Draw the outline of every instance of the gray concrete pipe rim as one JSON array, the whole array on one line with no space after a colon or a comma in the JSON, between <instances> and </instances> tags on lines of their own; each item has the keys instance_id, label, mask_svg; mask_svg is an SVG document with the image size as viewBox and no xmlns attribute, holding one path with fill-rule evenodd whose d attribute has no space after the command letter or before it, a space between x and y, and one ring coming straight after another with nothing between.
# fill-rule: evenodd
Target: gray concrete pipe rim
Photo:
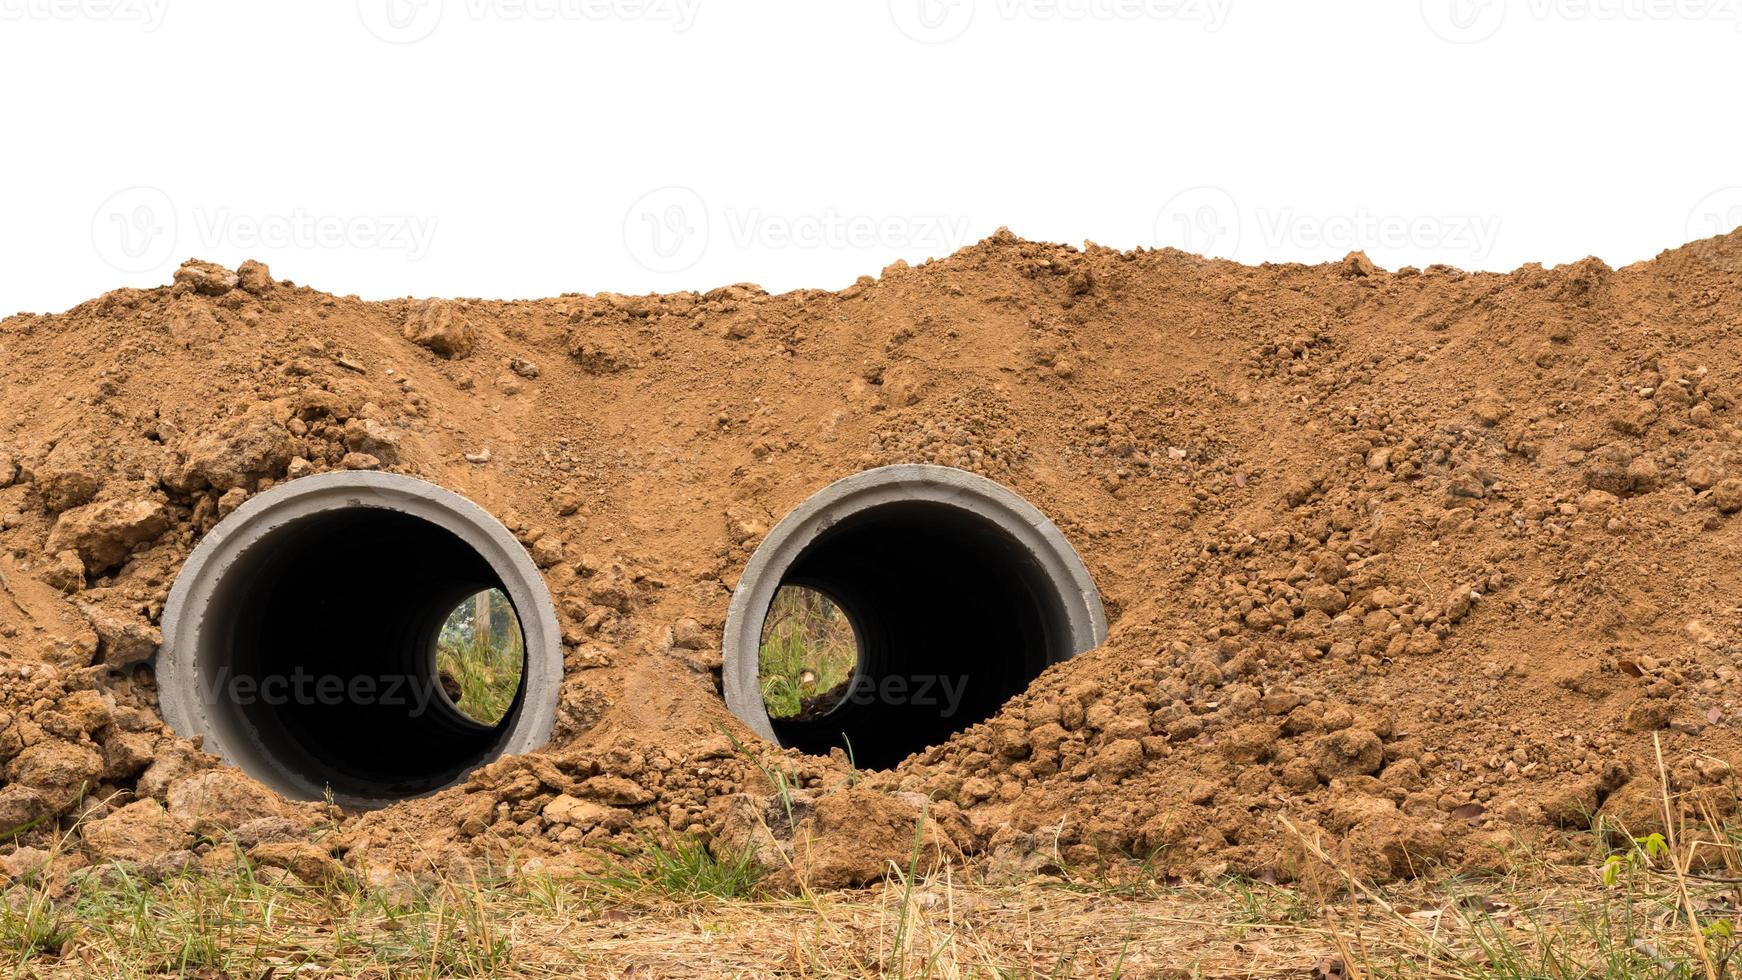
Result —
<instances>
[{"instance_id":1,"label":"gray concrete pipe rim","mask_svg":"<svg viewBox=\"0 0 1742 980\"><path fill-rule=\"evenodd\" d=\"M379 509L419 518L453 535L488 563L514 607L525 639L525 663L519 708L503 726L488 759L529 752L547 743L553 727L563 673L561 633L545 580L524 549L501 523L469 499L439 486L407 476L376 472L325 473L289 481L251 498L206 534L185 562L171 590L161 620L163 643L156 658L161 710L167 724L181 736L205 736L204 748L286 796L319 800L325 790L273 763L273 752L255 737L237 740L212 723L211 706L202 693L207 679L200 660L202 621L226 572L252 545L285 526L313 516L359 509ZM354 793L335 796L342 805L377 808L406 796ZM358 752L392 751L390 746L364 745Z\"/></svg>"},{"instance_id":2,"label":"gray concrete pipe rim","mask_svg":"<svg viewBox=\"0 0 1742 980\"><path fill-rule=\"evenodd\" d=\"M989 522L1018 542L1040 567L1057 593L1067 615L1071 657L1102 645L1107 637L1107 622L1099 591L1081 558L1060 529L1036 507L1002 484L964 470L938 465L902 464L867 470L832 483L803 501L773 527L745 566L731 600L723 640L723 690L729 710L764 739L779 742L765 707L760 680L760 641L766 613L788 569L818 537L845 518L891 503L926 502L957 507Z\"/></svg>"}]
</instances>

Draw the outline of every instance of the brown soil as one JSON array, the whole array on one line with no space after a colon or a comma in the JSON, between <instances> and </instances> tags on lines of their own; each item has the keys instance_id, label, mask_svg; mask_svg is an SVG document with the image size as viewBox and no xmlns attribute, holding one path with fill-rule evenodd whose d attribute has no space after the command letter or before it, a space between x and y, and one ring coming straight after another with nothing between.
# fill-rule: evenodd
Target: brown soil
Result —
<instances>
[{"instance_id":1,"label":"brown soil","mask_svg":"<svg viewBox=\"0 0 1742 980\"><path fill-rule=\"evenodd\" d=\"M1615 271L1596 260L1502 274L1376 269L1360 254L1336 265L1246 267L1184 254L1028 243L1004 232L938 263L892 267L845 290L768 295L751 284L663 296L365 302L273 280L263 267L184 266L172 287L118 290L62 314L0 321L0 826L30 848L75 825L87 857L180 867L202 860L198 834L233 833L265 859L312 876L474 866L505 854L554 865L644 830L694 830L815 886L864 884L905 858L923 809L931 855L997 872L1149 856L1178 873L1298 873L1279 815L1325 830L1371 873L1408 876L1435 864L1480 869L1507 840L1583 828L1600 811L1640 828L1653 820L1656 736L1677 790L1727 784L1739 749L1735 654L1742 639L1742 417L1742 231ZM281 803L162 728L150 664L157 617L182 560L221 516L272 482L339 467L380 467L445 484L501 516L544 568L564 626L568 672L556 736L548 751L494 763L454 790L363 815ZM827 482L870 466L915 460L961 466L1010 485L1061 524L1099 581L1113 627L1106 647L1052 669L996 718L883 774L757 745L727 713L718 694L719 632L735 577L771 523ZM310 826L336 820L339 830L307 845ZM782 800L772 774L804 788Z\"/></svg>"}]
</instances>

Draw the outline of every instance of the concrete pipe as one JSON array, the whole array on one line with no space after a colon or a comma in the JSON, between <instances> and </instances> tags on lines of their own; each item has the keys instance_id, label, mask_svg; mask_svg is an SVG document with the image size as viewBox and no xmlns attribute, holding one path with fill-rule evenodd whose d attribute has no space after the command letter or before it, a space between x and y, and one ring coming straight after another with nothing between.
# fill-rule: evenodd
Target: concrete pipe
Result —
<instances>
[{"instance_id":1,"label":"concrete pipe","mask_svg":"<svg viewBox=\"0 0 1742 980\"><path fill-rule=\"evenodd\" d=\"M477 505L435 485L396 474L347 471L289 481L249 500L207 534L184 565L165 606L158 674L163 717L178 734L203 735L205 747L288 797L313 800L328 795L347 806L369 807L438 790L500 755L530 751L549 739L563 670L560 632L545 582L523 548L505 528ZM508 712L492 726L462 714L443 690L435 666L437 636L451 611L467 598L492 588L506 595L520 623L526 656L520 687Z\"/></svg>"},{"instance_id":2,"label":"concrete pipe","mask_svg":"<svg viewBox=\"0 0 1742 980\"><path fill-rule=\"evenodd\" d=\"M1023 690L1045 667L1102 644L1107 624L1097 587L1068 540L1041 512L1002 485L962 470L930 465L900 465L871 470L840 480L810 497L775 526L749 560L732 599L723 641L724 691L729 709L763 737L813 753L846 748L860 767L884 768L993 714L1007 699ZM760 647L769 607L782 586L800 586L822 594L847 616L858 648L858 665L844 691L821 716L805 713L800 721L769 718L760 673Z\"/></svg>"}]
</instances>

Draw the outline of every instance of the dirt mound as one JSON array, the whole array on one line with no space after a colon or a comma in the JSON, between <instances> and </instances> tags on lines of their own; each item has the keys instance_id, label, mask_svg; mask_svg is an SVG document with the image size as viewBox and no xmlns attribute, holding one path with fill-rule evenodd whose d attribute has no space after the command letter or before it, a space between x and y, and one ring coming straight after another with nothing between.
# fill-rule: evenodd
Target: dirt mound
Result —
<instances>
[{"instance_id":1,"label":"dirt mound","mask_svg":"<svg viewBox=\"0 0 1742 980\"><path fill-rule=\"evenodd\" d=\"M1376 269L1361 255L1335 265L1245 267L1168 250L1127 252L1031 243L1003 233L940 262L893 266L842 291L770 295L750 284L673 295L365 302L275 280L256 262L234 271L192 262L164 289L116 291L57 316L17 315L0 322L0 822L23 847L77 824L90 856L194 862L202 833L235 833L270 863L329 874L323 855L362 870L462 865L503 856L554 861L645 831L694 830L754 850L781 874L860 884L907 858L923 811L928 855L1004 868L1149 856L1186 872L1290 873L1294 858L1278 813L1333 834L1375 874L1407 876L1436 863L1478 867L1512 836L1587 826L1596 812L1649 822L1652 738L1661 737L1677 789L1728 782L1737 749L1738 550L1742 547L1742 232L1615 271L1596 260L1502 274ZM167 590L198 537L250 496L287 479L337 468L396 470L449 486L499 515L544 568L564 628L567 672L554 742L546 752L494 762L446 793L359 815L269 801L160 723L150 659ZM1095 574L1112 622L1106 647L1051 669L995 718L884 773L756 745L721 704L719 636L734 579L769 526L814 490L853 471L902 461L956 465L1006 483L1058 522ZM319 855L298 843L329 822Z\"/></svg>"}]
</instances>

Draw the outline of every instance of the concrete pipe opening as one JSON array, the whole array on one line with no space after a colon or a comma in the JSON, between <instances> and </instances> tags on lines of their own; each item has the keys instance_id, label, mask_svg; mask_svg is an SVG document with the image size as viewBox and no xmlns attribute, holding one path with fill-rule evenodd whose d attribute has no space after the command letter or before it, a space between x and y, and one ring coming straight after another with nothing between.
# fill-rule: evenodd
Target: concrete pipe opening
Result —
<instances>
[{"instance_id":1,"label":"concrete pipe opening","mask_svg":"<svg viewBox=\"0 0 1742 980\"><path fill-rule=\"evenodd\" d=\"M1105 612L1086 567L1058 528L1032 505L993 481L951 467L903 465L870 470L836 482L812 496L776 525L747 564L731 602L724 639L724 690L729 709L765 738L815 754L846 748L861 767L884 768L993 714L1049 665L1100 645L1106 637ZM824 617L845 617L858 655L849 676L832 689L771 717L775 689L786 681L764 676L771 608L782 622L790 609L820 610ZM806 669L804 681L814 683L815 671Z\"/></svg>"},{"instance_id":2,"label":"concrete pipe opening","mask_svg":"<svg viewBox=\"0 0 1742 980\"><path fill-rule=\"evenodd\" d=\"M562 672L560 633L544 579L513 536L481 508L450 491L409 477L379 473L331 473L296 480L259 494L220 522L195 549L174 584L163 617L164 642L157 667L165 721L183 736L204 735L204 746L288 797L369 807L436 791L502 754L525 752L545 743L552 728ZM524 662L505 666L497 705L485 713L465 704L460 684L437 664L438 648L456 627L455 613L473 601L496 637L512 631L511 648ZM477 597L497 594L497 606L484 605Z\"/></svg>"}]
</instances>

